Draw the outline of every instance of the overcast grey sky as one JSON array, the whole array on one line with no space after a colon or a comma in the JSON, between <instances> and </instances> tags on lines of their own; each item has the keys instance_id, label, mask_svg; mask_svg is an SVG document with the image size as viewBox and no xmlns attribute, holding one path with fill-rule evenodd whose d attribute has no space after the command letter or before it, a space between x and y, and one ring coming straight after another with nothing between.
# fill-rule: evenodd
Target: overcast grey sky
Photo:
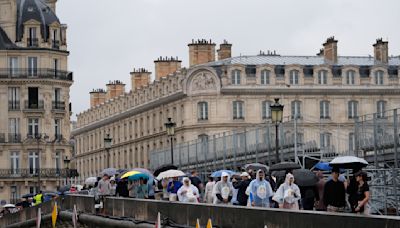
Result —
<instances>
[{"instance_id":1,"label":"overcast grey sky","mask_svg":"<svg viewBox=\"0 0 400 228\"><path fill-rule=\"evenodd\" d=\"M71 97L74 115L89 108L89 91L95 88L103 88L109 80L121 80L127 84L127 91L131 90L129 73L134 68L144 67L154 72L154 60L160 56L177 56L183 60L182 65L188 66L188 51L187 44L193 39L202 38L211 39L218 44L226 39L233 44L233 55L253 55L261 51L274 50L283 55L315 55L321 47L326 38L333 35L339 40L338 47L339 55L373 55L372 46L376 38L381 37L389 40L389 55L400 55L400 32L399 28L400 16L400 0L394 0L243 0L84 0L58 0L57 13L62 23L68 24L68 42L70 54L69 69L74 72L74 84L71 90Z\"/></svg>"}]
</instances>

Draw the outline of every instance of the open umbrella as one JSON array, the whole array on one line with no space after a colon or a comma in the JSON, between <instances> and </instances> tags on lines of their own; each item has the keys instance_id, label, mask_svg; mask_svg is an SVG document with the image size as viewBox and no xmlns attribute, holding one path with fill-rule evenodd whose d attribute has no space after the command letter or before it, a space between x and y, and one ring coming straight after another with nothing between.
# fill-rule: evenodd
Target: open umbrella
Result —
<instances>
[{"instance_id":1,"label":"open umbrella","mask_svg":"<svg viewBox=\"0 0 400 228\"><path fill-rule=\"evenodd\" d=\"M293 169L293 174L295 181L295 183L299 186L303 187L310 186L314 186L319 180L314 172L311 171L307 169L295 169L294 171ZM284 180L286 176L286 174L285 170L281 170L279 171L274 171L272 172L272 176L273 176L280 179L280 180Z\"/></svg>"},{"instance_id":2,"label":"open umbrella","mask_svg":"<svg viewBox=\"0 0 400 228\"><path fill-rule=\"evenodd\" d=\"M270 167L270 171L289 170L293 170L302 168L301 167L299 164L292 162L281 162L276 164L275 164Z\"/></svg>"},{"instance_id":3,"label":"open umbrella","mask_svg":"<svg viewBox=\"0 0 400 228\"><path fill-rule=\"evenodd\" d=\"M100 174L100 176L107 175L111 177L112 176L116 175L118 173L117 170L118 169L112 168L107 168L103 170Z\"/></svg>"},{"instance_id":4,"label":"open umbrella","mask_svg":"<svg viewBox=\"0 0 400 228\"><path fill-rule=\"evenodd\" d=\"M2 207L4 208L15 208L15 205L13 204L7 204Z\"/></svg>"},{"instance_id":5,"label":"open umbrella","mask_svg":"<svg viewBox=\"0 0 400 228\"><path fill-rule=\"evenodd\" d=\"M268 166L260 163L252 163L250 164L246 164L244 167L245 170L247 171L251 170L256 171L260 169L264 171L264 172L268 172L269 168Z\"/></svg>"},{"instance_id":6,"label":"open umbrella","mask_svg":"<svg viewBox=\"0 0 400 228\"><path fill-rule=\"evenodd\" d=\"M139 173L136 173L132 175L131 174L128 178L128 180L132 181L136 181L140 179L147 179L145 180L149 179L149 176L147 174L138 172Z\"/></svg>"},{"instance_id":7,"label":"open umbrella","mask_svg":"<svg viewBox=\"0 0 400 228\"><path fill-rule=\"evenodd\" d=\"M213 172L211 175L211 177L221 177L222 173L225 172L229 174L231 176L235 174L235 172L230 170L220 170Z\"/></svg>"},{"instance_id":8,"label":"open umbrella","mask_svg":"<svg viewBox=\"0 0 400 228\"><path fill-rule=\"evenodd\" d=\"M179 170L166 170L168 171L161 172L157 177L158 180L165 179L163 178L167 178L180 177L185 176L187 175L183 172Z\"/></svg>"},{"instance_id":9,"label":"open umbrella","mask_svg":"<svg viewBox=\"0 0 400 228\"><path fill-rule=\"evenodd\" d=\"M119 178L122 178L120 179L127 178L130 176L141 173L142 172L136 171L129 171L127 172Z\"/></svg>"},{"instance_id":10,"label":"open umbrella","mask_svg":"<svg viewBox=\"0 0 400 228\"><path fill-rule=\"evenodd\" d=\"M157 168L154 172L154 176L156 177L162 172L169 170L177 170L178 168L177 166L170 164L167 164L163 165Z\"/></svg>"},{"instance_id":11,"label":"open umbrella","mask_svg":"<svg viewBox=\"0 0 400 228\"><path fill-rule=\"evenodd\" d=\"M329 164L328 162L319 162L314 166L314 170L315 169L323 171L328 171L332 170L332 168Z\"/></svg>"},{"instance_id":12,"label":"open umbrella","mask_svg":"<svg viewBox=\"0 0 400 228\"><path fill-rule=\"evenodd\" d=\"M23 194L22 198L31 198L35 196L35 194L31 193L29 193L24 195Z\"/></svg>"},{"instance_id":13,"label":"open umbrella","mask_svg":"<svg viewBox=\"0 0 400 228\"><path fill-rule=\"evenodd\" d=\"M365 160L361 158L353 156L341 156L334 158L329 164L330 166L335 167L347 169L360 169L364 167L368 166L368 162Z\"/></svg>"},{"instance_id":14,"label":"open umbrella","mask_svg":"<svg viewBox=\"0 0 400 228\"><path fill-rule=\"evenodd\" d=\"M89 177L85 180L85 184L87 185L91 185L94 186L94 185L97 181L97 177Z\"/></svg>"},{"instance_id":15,"label":"open umbrella","mask_svg":"<svg viewBox=\"0 0 400 228\"><path fill-rule=\"evenodd\" d=\"M68 185L61 187L59 190L60 193L64 193L70 190L71 186L72 185Z\"/></svg>"}]
</instances>

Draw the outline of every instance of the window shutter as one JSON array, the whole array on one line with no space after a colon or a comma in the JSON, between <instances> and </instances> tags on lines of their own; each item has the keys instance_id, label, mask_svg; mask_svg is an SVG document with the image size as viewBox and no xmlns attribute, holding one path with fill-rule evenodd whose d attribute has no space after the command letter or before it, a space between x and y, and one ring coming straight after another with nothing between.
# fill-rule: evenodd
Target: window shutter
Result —
<instances>
[{"instance_id":1,"label":"window shutter","mask_svg":"<svg viewBox=\"0 0 400 228\"><path fill-rule=\"evenodd\" d=\"M237 84L241 84L241 73L238 69L237 72Z\"/></svg>"},{"instance_id":2,"label":"window shutter","mask_svg":"<svg viewBox=\"0 0 400 228\"><path fill-rule=\"evenodd\" d=\"M237 101L233 101L233 118L236 119L237 117Z\"/></svg>"},{"instance_id":3,"label":"window shutter","mask_svg":"<svg viewBox=\"0 0 400 228\"><path fill-rule=\"evenodd\" d=\"M327 100L326 102L326 108L325 106L326 110L326 117L330 117L330 104Z\"/></svg>"},{"instance_id":4,"label":"window shutter","mask_svg":"<svg viewBox=\"0 0 400 228\"><path fill-rule=\"evenodd\" d=\"M231 71L231 84L235 84L235 71L233 71L235 70Z\"/></svg>"},{"instance_id":5,"label":"window shutter","mask_svg":"<svg viewBox=\"0 0 400 228\"><path fill-rule=\"evenodd\" d=\"M239 104L239 118L244 118L243 107L243 102L238 102Z\"/></svg>"},{"instance_id":6,"label":"window shutter","mask_svg":"<svg viewBox=\"0 0 400 228\"><path fill-rule=\"evenodd\" d=\"M206 102L204 102L205 109L205 113L204 118L207 119L208 119L208 103Z\"/></svg>"}]
</instances>

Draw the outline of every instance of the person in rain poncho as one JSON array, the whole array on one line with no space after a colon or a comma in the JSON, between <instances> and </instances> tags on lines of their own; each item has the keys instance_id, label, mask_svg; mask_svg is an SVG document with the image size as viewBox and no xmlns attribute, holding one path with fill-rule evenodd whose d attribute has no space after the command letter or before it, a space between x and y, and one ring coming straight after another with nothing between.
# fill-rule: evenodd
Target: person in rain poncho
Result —
<instances>
[{"instance_id":1,"label":"person in rain poncho","mask_svg":"<svg viewBox=\"0 0 400 228\"><path fill-rule=\"evenodd\" d=\"M252 200L251 204L252 206L263 207L268 207L270 206L269 201L270 197L274 196L273 195L273 191L270 184L266 179L265 181L265 174L263 170L258 170L256 174L256 179L255 179L251 182L249 186L250 194L252 194Z\"/></svg>"},{"instance_id":2,"label":"person in rain poncho","mask_svg":"<svg viewBox=\"0 0 400 228\"><path fill-rule=\"evenodd\" d=\"M111 177L110 180L110 194L111 196L115 196L116 194L116 186L117 188L115 177Z\"/></svg>"},{"instance_id":3,"label":"person in rain poncho","mask_svg":"<svg viewBox=\"0 0 400 228\"><path fill-rule=\"evenodd\" d=\"M196 203L198 202L199 194L198 188L192 184L189 178L185 177L182 182L183 182L183 184L179 189L177 193L178 197L178 200L181 202L187 202Z\"/></svg>"},{"instance_id":4,"label":"person in rain poncho","mask_svg":"<svg viewBox=\"0 0 400 228\"><path fill-rule=\"evenodd\" d=\"M301 199L301 195L299 187L294 183L294 176L290 173L289 172L286 176L285 183L281 184L274 196L273 200L279 203L279 208L281 208L299 210L299 205L298 201Z\"/></svg>"},{"instance_id":5,"label":"person in rain poncho","mask_svg":"<svg viewBox=\"0 0 400 228\"><path fill-rule=\"evenodd\" d=\"M213 189L215 185L215 181L214 181L213 177L209 177L208 180L207 185L206 183L205 190L204 201L205 203L209 203L212 204L213 202Z\"/></svg>"},{"instance_id":6,"label":"person in rain poncho","mask_svg":"<svg viewBox=\"0 0 400 228\"><path fill-rule=\"evenodd\" d=\"M213 191L214 193L214 204L229 204L232 199L233 195L233 188L232 184L229 179L229 174L225 172L222 172L221 179L222 180L218 181L214 187Z\"/></svg>"}]
</instances>

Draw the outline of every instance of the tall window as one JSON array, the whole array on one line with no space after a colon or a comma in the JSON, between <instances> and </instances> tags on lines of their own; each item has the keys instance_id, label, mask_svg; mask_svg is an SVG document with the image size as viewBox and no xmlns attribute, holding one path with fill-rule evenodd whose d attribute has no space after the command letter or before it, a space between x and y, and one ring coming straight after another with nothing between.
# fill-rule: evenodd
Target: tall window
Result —
<instances>
[{"instance_id":1,"label":"tall window","mask_svg":"<svg viewBox=\"0 0 400 228\"><path fill-rule=\"evenodd\" d=\"M233 119L244 119L244 113L243 108L244 102L240 101L233 101Z\"/></svg>"},{"instance_id":2,"label":"tall window","mask_svg":"<svg viewBox=\"0 0 400 228\"><path fill-rule=\"evenodd\" d=\"M59 88L55 88L54 91L53 103L54 102L53 108L58 109L63 109L66 108L62 106L64 106L61 101L61 89Z\"/></svg>"},{"instance_id":3,"label":"tall window","mask_svg":"<svg viewBox=\"0 0 400 228\"><path fill-rule=\"evenodd\" d=\"M11 152L11 166L12 174L17 175L15 174L19 174L20 162L19 152L15 151Z\"/></svg>"},{"instance_id":4,"label":"tall window","mask_svg":"<svg viewBox=\"0 0 400 228\"><path fill-rule=\"evenodd\" d=\"M383 85L384 72L381 70L379 70L375 72L375 84L378 85Z\"/></svg>"},{"instance_id":5,"label":"tall window","mask_svg":"<svg viewBox=\"0 0 400 228\"><path fill-rule=\"evenodd\" d=\"M54 125L55 139L61 139L61 120L59 119L54 119Z\"/></svg>"},{"instance_id":6,"label":"tall window","mask_svg":"<svg viewBox=\"0 0 400 228\"><path fill-rule=\"evenodd\" d=\"M10 75L13 77L18 76L19 64L18 57L10 57L9 60L9 67Z\"/></svg>"},{"instance_id":7,"label":"tall window","mask_svg":"<svg viewBox=\"0 0 400 228\"><path fill-rule=\"evenodd\" d=\"M57 171L58 173L61 168L61 153L60 151L56 151L55 154L55 168Z\"/></svg>"},{"instance_id":8,"label":"tall window","mask_svg":"<svg viewBox=\"0 0 400 228\"><path fill-rule=\"evenodd\" d=\"M57 79L58 75L59 63L58 59L53 59L53 65L54 75Z\"/></svg>"},{"instance_id":9,"label":"tall window","mask_svg":"<svg viewBox=\"0 0 400 228\"><path fill-rule=\"evenodd\" d=\"M241 71L239 70L233 70L232 73L232 79L231 83L234 85L238 85L241 84Z\"/></svg>"},{"instance_id":10,"label":"tall window","mask_svg":"<svg viewBox=\"0 0 400 228\"><path fill-rule=\"evenodd\" d=\"M34 138L38 136L39 132L39 119L37 118L29 118L28 121L28 134L30 137L34 137Z\"/></svg>"},{"instance_id":11,"label":"tall window","mask_svg":"<svg viewBox=\"0 0 400 228\"><path fill-rule=\"evenodd\" d=\"M37 174L39 167L40 169L39 158L39 153L37 152L29 152L28 158L29 162L29 173L32 174Z\"/></svg>"},{"instance_id":12,"label":"tall window","mask_svg":"<svg viewBox=\"0 0 400 228\"><path fill-rule=\"evenodd\" d=\"M348 104L348 118L351 119L358 117L358 102L356 101L349 101Z\"/></svg>"},{"instance_id":13,"label":"tall window","mask_svg":"<svg viewBox=\"0 0 400 228\"><path fill-rule=\"evenodd\" d=\"M349 151L354 151L355 149L355 137L354 133L349 133Z\"/></svg>"},{"instance_id":14,"label":"tall window","mask_svg":"<svg viewBox=\"0 0 400 228\"><path fill-rule=\"evenodd\" d=\"M268 70L264 70L262 71L261 72L261 84L264 85L270 84L270 71Z\"/></svg>"},{"instance_id":15,"label":"tall window","mask_svg":"<svg viewBox=\"0 0 400 228\"><path fill-rule=\"evenodd\" d=\"M292 118L300 118L301 116L301 102L299 101L292 101L291 104L291 110Z\"/></svg>"},{"instance_id":16,"label":"tall window","mask_svg":"<svg viewBox=\"0 0 400 228\"><path fill-rule=\"evenodd\" d=\"M327 78L328 72L326 70L322 70L318 72L318 84L327 84Z\"/></svg>"},{"instance_id":17,"label":"tall window","mask_svg":"<svg viewBox=\"0 0 400 228\"><path fill-rule=\"evenodd\" d=\"M36 39L37 38L36 33L36 27L30 27L29 30L29 39Z\"/></svg>"},{"instance_id":18,"label":"tall window","mask_svg":"<svg viewBox=\"0 0 400 228\"><path fill-rule=\"evenodd\" d=\"M19 118L9 118L9 130L8 141L12 143L15 143L20 141L20 135Z\"/></svg>"},{"instance_id":19,"label":"tall window","mask_svg":"<svg viewBox=\"0 0 400 228\"><path fill-rule=\"evenodd\" d=\"M290 84L293 85L298 85L299 83L299 71L295 70L291 70L293 71L290 71L289 75L290 79Z\"/></svg>"},{"instance_id":20,"label":"tall window","mask_svg":"<svg viewBox=\"0 0 400 228\"><path fill-rule=\"evenodd\" d=\"M271 111L270 107L271 103L270 101L263 101L262 104L262 118L265 119L271 118Z\"/></svg>"},{"instance_id":21,"label":"tall window","mask_svg":"<svg viewBox=\"0 0 400 228\"><path fill-rule=\"evenodd\" d=\"M385 116L385 110L386 102L382 100L381 100L377 102L377 117L380 118L384 118Z\"/></svg>"},{"instance_id":22,"label":"tall window","mask_svg":"<svg viewBox=\"0 0 400 228\"><path fill-rule=\"evenodd\" d=\"M39 75L36 73L38 72L37 65L38 64L37 57L28 57L28 76L35 76Z\"/></svg>"},{"instance_id":23,"label":"tall window","mask_svg":"<svg viewBox=\"0 0 400 228\"><path fill-rule=\"evenodd\" d=\"M330 111L329 105L329 101L320 101L320 118L322 119L326 119L330 118L329 109Z\"/></svg>"},{"instance_id":24,"label":"tall window","mask_svg":"<svg viewBox=\"0 0 400 228\"><path fill-rule=\"evenodd\" d=\"M329 133L321 133L320 136L320 147L323 148L329 147L331 144L331 134Z\"/></svg>"},{"instance_id":25,"label":"tall window","mask_svg":"<svg viewBox=\"0 0 400 228\"><path fill-rule=\"evenodd\" d=\"M353 70L348 70L346 73L346 83L349 85L354 85L355 83L355 71Z\"/></svg>"},{"instance_id":26,"label":"tall window","mask_svg":"<svg viewBox=\"0 0 400 228\"><path fill-rule=\"evenodd\" d=\"M206 102L199 102L198 105L198 120L208 120L208 103Z\"/></svg>"},{"instance_id":27,"label":"tall window","mask_svg":"<svg viewBox=\"0 0 400 228\"><path fill-rule=\"evenodd\" d=\"M37 32L36 27L30 27L29 30L29 36L27 42L27 46L30 47L37 47L38 45Z\"/></svg>"},{"instance_id":28,"label":"tall window","mask_svg":"<svg viewBox=\"0 0 400 228\"><path fill-rule=\"evenodd\" d=\"M20 88L18 87L9 87L8 90L8 104L9 110L19 110L20 108Z\"/></svg>"}]
</instances>

